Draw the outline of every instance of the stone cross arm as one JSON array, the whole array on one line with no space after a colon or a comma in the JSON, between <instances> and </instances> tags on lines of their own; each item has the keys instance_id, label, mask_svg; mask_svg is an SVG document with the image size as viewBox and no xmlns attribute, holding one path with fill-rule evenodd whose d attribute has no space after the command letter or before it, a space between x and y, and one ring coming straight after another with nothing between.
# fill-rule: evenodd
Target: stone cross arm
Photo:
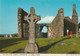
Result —
<instances>
[{"instance_id":1,"label":"stone cross arm","mask_svg":"<svg viewBox=\"0 0 80 56\"><path fill-rule=\"evenodd\" d=\"M24 17L24 18L25 22L26 20L29 24L31 20L31 18L27 16Z\"/></svg>"},{"instance_id":2,"label":"stone cross arm","mask_svg":"<svg viewBox=\"0 0 80 56\"><path fill-rule=\"evenodd\" d=\"M29 23L33 21L35 23L40 20L41 20L41 17L40 16L36 16L34 17L33 15L33 20L31 17L27 16L25 16L24 19L25 20Z\"/></svg>"},{"instance_id":3,"label":"stone cross arm","mask_svg":"<svg viewBox=\"0 0 80 56\"><path fill-rule=\"evenodd\" d=\"M36 16L35 18L34 16L34 22L36 22L42 19L41 18L40 16Z\"/></svg>"}]
</instances>

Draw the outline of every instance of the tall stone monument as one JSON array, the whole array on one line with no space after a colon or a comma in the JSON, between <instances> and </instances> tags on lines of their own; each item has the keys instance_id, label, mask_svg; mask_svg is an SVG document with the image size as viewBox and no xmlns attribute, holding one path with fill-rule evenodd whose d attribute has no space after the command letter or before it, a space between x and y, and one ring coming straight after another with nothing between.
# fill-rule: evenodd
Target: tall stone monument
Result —
<instances>
[{"instance_id":1,"label":"tall stone monument","mask_svg":"<svg viewBox=\"0 0 80 56\"><path fill-rule=\"evenodd\" d=\"M36 22L40 20L41 19L40 16L39 16L35 14L35 10L32 6L30 9L30 13L26 16L24 16L24 20L26 20L29 24L29 41L24 51L26 53L37 53L38 51L38 46L35 39L36 37L36 36L35 32L36 34L35 29Z\"/></svg>"},{"instance_id":2,"label":"tall stone monument","mask_svg":"<svg viewBox=\"0 0 80 56\"><path fill-rule=\"evenodd\" d=\"M74 23L75 25L76 23L76 37L78 37L78 15L76 11L76 6L77 5L73 4L73 10L72 19Z\"/></svg>"}]
</instances>

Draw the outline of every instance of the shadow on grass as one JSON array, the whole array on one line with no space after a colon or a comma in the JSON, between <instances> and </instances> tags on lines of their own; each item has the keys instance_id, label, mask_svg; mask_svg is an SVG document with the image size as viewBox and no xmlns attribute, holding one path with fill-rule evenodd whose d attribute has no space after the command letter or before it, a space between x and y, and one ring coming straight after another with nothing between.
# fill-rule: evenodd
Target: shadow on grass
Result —
<instances>
[{"instance_id":1,"label":"shadow on grass","mask_svg":"<svg viewBox=\"0 0 80 56\"><path fill-rule=\"evenodd\" d=\"M27 40L27 38L14 38L10 39L11 38L7 39L0 39L0 49L13 45L20 43L21 42L17 42L20 41Z\"/></svg>"},{"instance_id":2,"label":"shadow on grass","mask_svg":"<svg viewBox=\"0 0 80 56\"><path fill-rule=\"evenodd\" d=\"M74 51L67 53L70 54L80 54Z\"/></svg>"},{"instance_id":3,"label":"shadow on grass","mask_svg":"<svg viewBox=\"0 0 80 56\"><path fill-rule=\"evenodd\" d=\"M41 53L45 51L48 51L49 47L50 48L59 42L63 41L67 39L70 39L70 37L66 38L65 38L56 42L55 42L50 45L44 46L40 48L39 49L40 54Z\"/></svg>"}]
</instances>

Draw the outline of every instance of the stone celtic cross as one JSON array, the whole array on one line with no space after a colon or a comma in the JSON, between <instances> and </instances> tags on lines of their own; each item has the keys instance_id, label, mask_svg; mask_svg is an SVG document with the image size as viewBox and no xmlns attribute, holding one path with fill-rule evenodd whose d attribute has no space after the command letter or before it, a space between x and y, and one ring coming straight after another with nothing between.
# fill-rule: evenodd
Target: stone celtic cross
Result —
<instances>
[{"instance_id":1,"label":"stone celtic cross","mask_svg":"<svg viewBox=\"0 0 80 56\"><path fill-rule=\"evenodd\" d=\"M31 53L37 53L38 51L38 46L35 39L36 37L35 26L38 20L39 21L41 19L40 16L36 15L35 12L34 8L32 7L30 8L30 12L26 17L25 15L24 20L26 20L29 24L29 42L26 47L24 51L24 52L28 53L26 52Z\"/></svg>"}]
</instances>

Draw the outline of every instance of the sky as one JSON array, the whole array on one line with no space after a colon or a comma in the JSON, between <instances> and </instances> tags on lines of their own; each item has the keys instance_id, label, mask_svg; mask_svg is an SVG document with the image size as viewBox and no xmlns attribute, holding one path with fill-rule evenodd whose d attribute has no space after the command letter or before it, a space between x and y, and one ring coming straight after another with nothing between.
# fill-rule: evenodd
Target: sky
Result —
<instances>
[{"instance_id":1,"label":"sky","mask_svg":"<svg viewBox=\"0 0 80 56\"><path fill-rule=\"evenodd\" d=\"M41 16L41 21L37 22L40 23L51 23L52 21L55 17L56 16L59 9L60 8L64 8L64 16L70 16L71 18L72 14L72 8L73 4L76 4L76 10L78 14L79 17L78 22L79 24L80 20L80 0L0 0L0 34L9 34L18 33L18 15L17 17L18 12L18 8L24 8L22 9L29 13L30 11L30 7L34 7L35 8L35 12L36 14ZM46 30L45 31L46 27L45 26L43 31L45 32Z\"/></svg>"}]
</instances>

